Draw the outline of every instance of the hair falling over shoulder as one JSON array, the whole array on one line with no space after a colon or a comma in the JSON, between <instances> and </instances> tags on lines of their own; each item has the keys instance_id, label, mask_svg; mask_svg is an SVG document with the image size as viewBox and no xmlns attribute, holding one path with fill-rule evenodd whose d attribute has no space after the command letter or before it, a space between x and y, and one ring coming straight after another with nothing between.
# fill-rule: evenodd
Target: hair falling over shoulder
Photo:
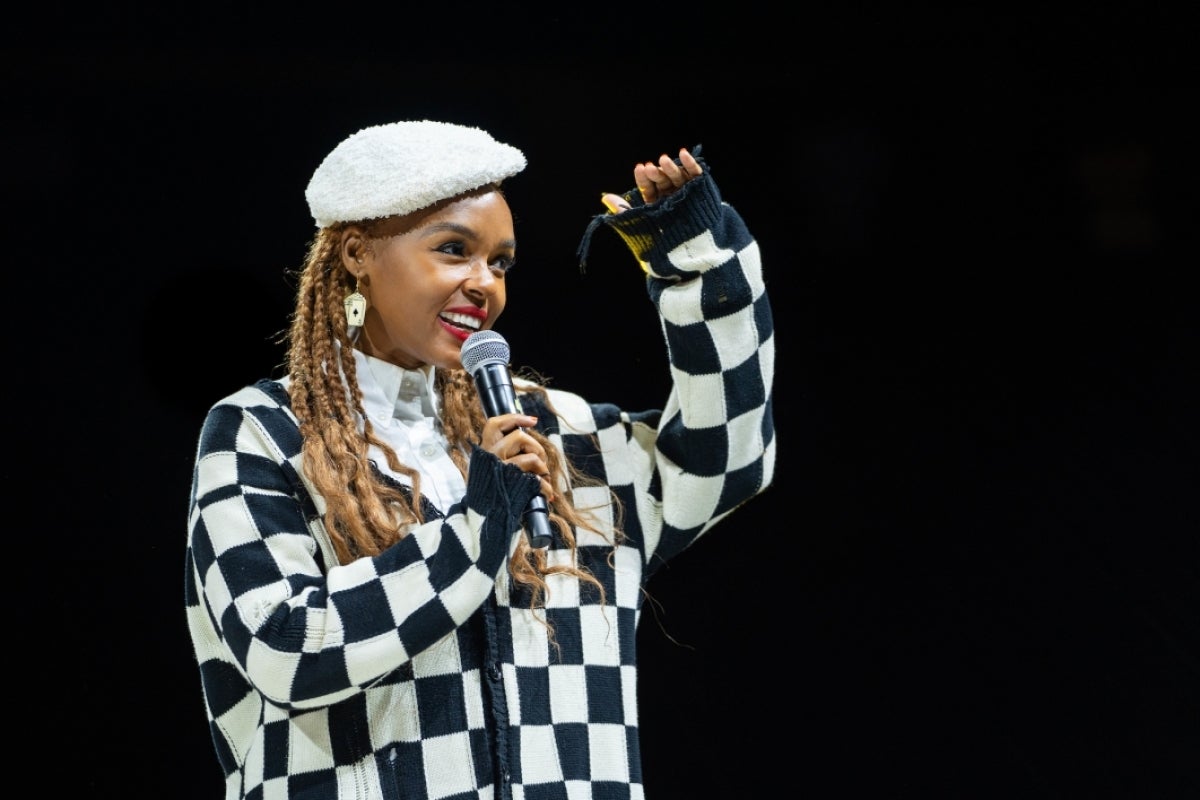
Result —
<instances>
[{"instance_id":1,"label":"hair falling over shoulder","mask_svg":"<svg viewBox=\"0 0 1200 800\"><path fill-rule=\"evenodd\" d=\"M411 526L422 522L419 472L400 462L394 451L375 432L365 412L342 301L355 289L352 276L342 267L338 248L344 223L320 229L311 242L298 281L295 306L286 337L290 398L303 441L303 468L326 502L324 522L342 565L362 556L374 556L404 537ZM599 531L589 513L574 506L569 492L558 492L550 505L550 517L571 550L567 565L549 565L545 551L531 548L523 536L509 562L513 581L528 586L535 606L544 602L547 574L567 574L591 584L603 594L603 588L589 572L577 566L575 528ZM479 438L485 419L473 381L464 370L436 370L436 385L441 395L443 432L450 445L450 457L466 479L470 451ZM528 429L545 448L553 486L596 485L573 467L541 433ZM386 456L390 469L411 479L413 490L411 498L381 478L370 466L367 448L374 443ZM619 532L621 515L618 497L609 492ZM543 388L537 388L543 402L550 407Z\"/></svg>"}]
</instances>

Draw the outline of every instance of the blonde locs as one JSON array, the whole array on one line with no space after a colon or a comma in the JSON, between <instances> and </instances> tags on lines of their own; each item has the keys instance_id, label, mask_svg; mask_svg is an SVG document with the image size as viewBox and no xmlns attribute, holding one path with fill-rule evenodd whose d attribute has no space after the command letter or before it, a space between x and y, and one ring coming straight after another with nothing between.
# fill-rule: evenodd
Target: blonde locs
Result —
<instances>
[{"instance_id":1,"label":"blonde locs","mask_svg":"<svg viewBox=\"0 0 1200 800\"><path fill-rule=\"evenodd\" d=\"M379 553L404 537L411 526L424 521L420 506L420 474L400 461L392 448L376 434L365 412L342 301L355 289L355 278L341 265L341 235L349 223L340 223L320 229L312 240L299 275L295 307L286 337L290 400L301 432L303 469L327 504L323 519L341 564ZM542 603L547 588L546 575L566 574L593 585L603 597L603 586L587 571L577 566L575 528L601 531L592 515L575 507L569 491L559 493L549 504L551 520L556 524L571 553L565 564L549 564L545 551L532 549L522 536L509 562L513 580L529 587L534 605ZM466 479L469 453L479 439L485 419L474 385L465 370L436 370L436 385L440 393L443 432L449 442L451 459ZM546 449L551 486L599 485L576 470L540 432L527 429ZM384 454L392 471L410 478L413 490L410 497L385 480L371 467L367 450L374 443ZM620 519L620 503L611 493L615 521ZM371 230L373 220L357 224Z\"/></svg>"}]
</instances>

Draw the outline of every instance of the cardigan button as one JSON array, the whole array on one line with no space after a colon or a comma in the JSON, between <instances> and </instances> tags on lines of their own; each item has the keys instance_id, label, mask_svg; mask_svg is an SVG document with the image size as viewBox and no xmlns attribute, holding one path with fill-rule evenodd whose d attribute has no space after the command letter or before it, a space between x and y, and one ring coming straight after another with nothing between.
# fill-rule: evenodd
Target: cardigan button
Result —
<instances>
[{"instance_id":1,"label":"cardigan button","mask_svg":"<svg viewBox=\"0 0 1200 800\"><path fill-rule=\"evenodd\" d=\"M501 672L499 666L493 663L488 666L487 671L489 679L495 682L500 680L501 676Z\"/></svg>"}]
</instances>

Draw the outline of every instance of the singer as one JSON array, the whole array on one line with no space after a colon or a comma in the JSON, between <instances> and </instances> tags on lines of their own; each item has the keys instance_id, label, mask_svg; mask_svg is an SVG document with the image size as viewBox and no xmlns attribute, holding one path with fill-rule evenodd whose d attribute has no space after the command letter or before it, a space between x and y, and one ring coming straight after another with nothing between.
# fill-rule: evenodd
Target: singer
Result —
<instances>
[{"instance_id":1,"label":"singer","mask_svg":"<svg viewBox=\"0 0 1200 800\"><path fill-rule=\"evenodd\" d=\"M736 210L724 200L698 147L634 164L631 190L601 195L605 209L586 224L577 257L584 262L593 235L607 227L623 240L642 271L630 267L631 295L643 290L662 318L663 368L674 380L668 397L648 399L649 410L629 411L498 370L504 401L493 401L464 342L496 325L505 307L509 281L521 278L512 214L502 186L527 167L524 153L475 127L416 119L364 128L340 141L316 167L304 193L316 228L299 271L283 377L260 380L215 402L199 432L189 504L185 594L186 616L225 798L502 798L643 798L634 641L646 584L660 567L772 484L776 450L772 410L775 335L756 242ZM530 510L545 518L544 530L530 531Z\"/></svg>"}]
</instances>

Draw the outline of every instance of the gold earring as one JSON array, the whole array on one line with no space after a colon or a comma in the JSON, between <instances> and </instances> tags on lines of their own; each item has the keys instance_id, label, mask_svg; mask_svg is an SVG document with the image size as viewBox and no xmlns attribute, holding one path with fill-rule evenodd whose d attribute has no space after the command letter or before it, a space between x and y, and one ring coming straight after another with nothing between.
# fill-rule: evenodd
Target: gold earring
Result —
<instances>
[{"instance_id":1,"label":"gold earring","mask_svg":"<svg viewBox=\"0 0 1200 800\"><path fill-rule=\"evenodd\" d=\"M344 301L344 305L348 326L355 329L361 327L364 319L367 306L367 299L359 292L359 278L356 277L355 291L347 296Z\"/></svg>"}]
</instances>

